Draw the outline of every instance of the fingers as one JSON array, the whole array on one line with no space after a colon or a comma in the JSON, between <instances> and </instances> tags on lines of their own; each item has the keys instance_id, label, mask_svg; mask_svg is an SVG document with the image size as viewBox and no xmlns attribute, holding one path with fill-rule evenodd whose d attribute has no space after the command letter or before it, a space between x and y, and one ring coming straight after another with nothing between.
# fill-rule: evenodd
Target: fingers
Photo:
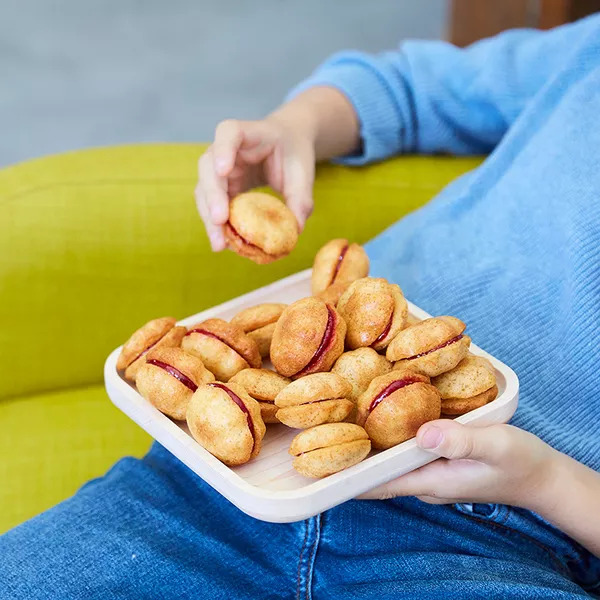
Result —
<instances>
[{"instance_id":1,"label":"fingers","mask_svg":"<svg viewBox=\"0 0 600 600\"><path fill-rule=\"evenodd\" d=\"M459 499L445 498L439 498L432 496L424 495L420 495L416 498L424 502L430 504L455 504L461 501Z\"/></svg>"},{"instance_id":2,"label":"fingers","mask_svg":"<svg viewBox=\"0 0 600 600\"><path fill-rule=\"evenodd\" d=\"M301 232L306 222L313 209L313 201L312 194L314 179L314 160L309 159L303 159L295 154L284 156L282 168L283 174L283 192L288 206L295 215Z\"/></svg>"},{"instance_id":3,"label":"fingers","mask_svg":"<svg viewBox=\"0 0 600 600\"><path fill-rule=\"evenodd\" d=\"M241 122L234 120L225 120L218 124L215 133L215 137L212 150L214 165L214 169L217 175L221 177L227 177L235 165L237 153L244 140L244 130Z\"/></svg>"},{"instance_id":4,"label":"fingers","mask_svg":"<svg viewBox=\"0 0 600 600\"><path fill-rule=\"evenodd\" d=\"M400 496L435 496L435 491L446 478L441 460L435 463L432 463L408 473L396 479L381 485L359 496L359 499L371 499L386 500Z\"/></svg>"},{"instance_id":5,"label":"fingers","mask_svg":"<svg viewBox=\"0 0 600 600\"><path fill-rule=\"evenodd\" d=\"M199 183L195 192L197 208L204 222L211 246L214 251L219 251L225 248L225 242L222 225L227 221L229 201L227 191L227 180L216 175L214 170L211 148L199 159L198 167Z\"/></svg>"},{"instance_id":6,"label":"fingers","mask_svg":"<svg viewBox=\"0 0 600 600\"><path fill-rule=\"evenodd\" d=\"M510 433L508 428L500 426L478 427L469 427L452 420L443 419L424 424L419 430L416 437L417 445L442 457L450 459L469 459L483 462L496 463L504 458L510 448Z\"/></svg>"},{"instance_id":7,"label":"fingers","mask_svg":"<svg viewBox=\"0 0 600 600\"><path fill-rule=\"evenodd\" d=\"M201 187L197 185L195 192L195 198L198 211L204 223L212 250L217 252L222 250L226 247L222 226L218 225L214 223L207 204L206 197Z\"/></svg>"},{"instance_id":8,"label":"fingers","mask_svg":"<svg viewBox=\"0 0 600 600\"><path fill-rule=\"evenodd\" d=\"M511 457L519 441L515 439L520 431L505 425L498 425L483 427L469 427L452 420L439 420L424 424L419 430L416 437L417 445L437 455L440 459L378 487L364 494L360 499L388 499L400 496L417 496L428 502L445 503L458 500L449 500L484 491L482 476L491 468L505 468L506 464L515 461Z\"/></svg>"}]
</instances>

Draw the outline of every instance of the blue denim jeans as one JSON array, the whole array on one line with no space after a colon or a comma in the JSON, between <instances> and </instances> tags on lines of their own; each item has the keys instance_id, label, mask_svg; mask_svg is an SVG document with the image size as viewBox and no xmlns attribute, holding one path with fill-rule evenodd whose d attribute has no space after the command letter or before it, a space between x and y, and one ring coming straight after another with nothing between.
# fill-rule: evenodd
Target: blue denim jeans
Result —
<instances>
[{"instance_id":1,"label":"blue denim jeans","mask_svg":"<svg viewBox=\"0 0 600 600\"><path fill-rule=\"evenodd\" d=\"M72 498L0 537L0 599L154 599L325 599L395 599L540 598L547 599L600 597L600 561L531 513L499 505L430 506L411 497L389 501L351 501L308 520L289 524L269 524L246 516L209 487L157 443L143 460L126 458L117 463L106 476L89 482Z\"/></svg>"}]
</instances>

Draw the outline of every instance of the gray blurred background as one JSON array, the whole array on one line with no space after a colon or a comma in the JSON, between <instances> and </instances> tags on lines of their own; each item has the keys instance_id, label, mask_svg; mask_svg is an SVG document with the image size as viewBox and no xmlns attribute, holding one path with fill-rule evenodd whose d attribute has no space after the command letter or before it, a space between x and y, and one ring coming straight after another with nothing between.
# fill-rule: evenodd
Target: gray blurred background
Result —
<instances>
[{"instance_id":1,"label":"gray blurred background","mask_svg":"<svg viewBox=\"0 0 600 600\"><path fill-rule=\"evenodd\" d=\"M403 38L443 38L448 0L253 0L0 0L0 166L47 154L84 147L142 141L210 141L216 123L225 117L258 118L275 106L292 85L304 77L330 53L347 47L375 51L396 46Z\"/></svg>"}]
</instances>

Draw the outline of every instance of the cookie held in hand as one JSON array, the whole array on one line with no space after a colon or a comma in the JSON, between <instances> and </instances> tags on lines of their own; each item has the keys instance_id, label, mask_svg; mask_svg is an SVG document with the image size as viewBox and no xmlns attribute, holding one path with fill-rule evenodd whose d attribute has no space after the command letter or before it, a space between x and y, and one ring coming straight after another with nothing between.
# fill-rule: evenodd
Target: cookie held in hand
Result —
<instances>
[{"instance_id":1,"label":"cookie held in hand","mask_svg":"<svg viewBox=\"0 0 600 600\"><path fill-rule=\"evenodd\" d=\"M345 379L334 373L315 373L301 378L293 382L281 391L275 398L275 403L278 408L276 415L277 419L289 427L304 429L320 424L343 421L350 413L354 407L354 402L347 397L351 392L351 386Z\"/></svg>"},{"instance_id":2,"label":"cookie held in hand","mask_svg":"<svg viewBox=\"0 0 600 600\"><path fill-rule=\"evenodd\" d=\"M369 271L369 259L362 246L355 243L350 243L345 239L333 239L320 248L315 257L311 277L311 289L313 295L322 297L326 301L336 304L340 296L349 284L356 280L367 276Z\"/></svg>"},{"instance_id":3,"label":"cookie held in hand","mask_svg":"<svg viewBox=\"0 0 600 600\"><path fill-rule=\"evenodd\" d=\"M184 336L181 345L184 350L200 358L207 369L211 371L219 381L227 382L236 373L249 367L260 368L262 363L258 347L255 341L249 337L237 326L217 318L206 320L191 327Z\"/></svg>"},{"instance_id":4,"label":"cookie held in hand","mask_svg":"<svg viewBox=\"0 0 600 600\"><path fill-rule=\"evenodd\" d=\"M214 375L206 369L200 359L184 351L180 348L162 347L153 350L147 354L146 361L137 372L136 385L141 395L163 413L177 420L185 420L187 407L193 394L201 384L214 381Z\"/></svg>"},{"instance_id":5,"label":"cookie held in hand","mask_svg":"<svg viewBox=\"0 0 600 600\"><path fill-rule=\"evenodd\" d=\"M238 254L247 258L259 264L266 264L282 258L290 253L296 245L298 234L298 223L294 215L284 203L272 195L260 192L248 192L239 195L232 199L229 206L229 218L224 227L224 234L228 247Z\"/></svg>"},{"instance_id":6,"label":"cookie held in hand","mask_svg":"<svg viewBox=\"0 0 600 600\"><path fill-rule=\"evenodd\" d=\"M249 396L241 386L229 383L213 382L199 386L189 402L187 413L187 422L193 438L204 448L228 466L242 465L258 455L266 430L258 402Z\"/></svg>"},{"instance_id":7,"label":"cookie held in hand","mask_svg":"<svg viewBox=\"0 0 600 600\"><path fill-rule=\"evenodd\" d=\"M262 358L267 358L269 355L272 338L276 323L287 305L282 303L264 303L243 310L231 319L231 323L240 327L248 336L256 341Z\"/></svg>"},{"instance_id":8,"label":"cookie held in hand","mask_svg":"<svg viewBox=\"0 0 600 600\"><path fill-rule=\"evenodd\" d=\"M229 383L234 383L243 387L249 395L259 403L263 420L266 423L277 423L279 422L275 415L278 409L275 403L275 397L287 386L292 382L289 379L267 369L253 369L251 368L240 371L229 380Z\"/></svg>"},{"instance_id":9,"label":"cookie held in hand","mask_svg":"<svg viewBox=\"0 0 600 600\"><path fill-rule=\"evenodd\" d=\"M420 322L410 326L399 332L389 345L386 352L386 358L395 363L394 368L415 370L431 377L439 375L454 368L467 354L471 339L463 333L466 326L461 320L450 316L441 316L426 319Z\"/></svg>"},{"instance_id":10,"label":"cookie held in hand","mask_svg":"<svg viewBox=\"0 0 600 600\"><path fill-rule=\"evenodd\" d=\"M486 358L469 354L454 368L432 379L432 383L438 390L442 399L442 414L449 416L458 416L485 405L495 399L498 393L494 368Z\"/></svg>"},{"instance_id":11,"label":"cookie held in hand","mask_svg":"<svg viewBox=\"0 0 600 600\"><path fill-rule=\"evenodd\" d=\"M382 278L365 277L352 283L342 295L337 306L338 311L347 323L346 346L351 349L362 347L371 347L377 351L385 349L394 337L407 325L408 307L402 292L398 285L392 284Z\"/></svg>"},{"instance_id":12,"label":"cookie held in hand","mask_svg":"<svg viewBox=\"0 0 600 600\"><path fill-rule=\"evenodd\" d=\"M306 477L321 478L343 470L360 462L370 453L371 443L365 430L357 425L348 423L332 423L317 426L299 433L292 441L289 453L294 456L293 465L294 469Z\"/></svg>"},{"instance_id":13,"label":"cookie held in hand","mask_svg":"<svg viewBox=\"0 0 600 600\"><path fill-rule=\"evenodd\" d=\"M124 371L124 378L135 383L137 371L144 364L148 351L160 347L178 347L186 331L185 327L176 325L176 319L168 316L150 321L134 332L123 346L116 364L117 370Z\"/></svg>"},{"instance_id":14,"label":"cookie held in hand","mask_svg":"<svg viewBox=\"0 0 600 600\"><path fill-rule=\"evenodd\" d=\"M389 373L375 378L358 400L358 408L357 423L365 428L375 449L387 449L403 442L415 436L420 426L429 421L440 418L441 404L439 392L429 381L428 376L409 370L394 370Z\"/></svg>"},{"instance_id":15,"label":"cookie held in hand","mask_svg":"<svg viewBox=\"0 0 600 600\"><path fill-rule=\"evenodd\" d=\"M287 377L298 378L312 373L328 371L343 351L346 331L346 324L334 307L315 297L308 297L290 304L283 312L276 325L271 344L270 359L277 372Z\"/></svg>"}]
</instances>

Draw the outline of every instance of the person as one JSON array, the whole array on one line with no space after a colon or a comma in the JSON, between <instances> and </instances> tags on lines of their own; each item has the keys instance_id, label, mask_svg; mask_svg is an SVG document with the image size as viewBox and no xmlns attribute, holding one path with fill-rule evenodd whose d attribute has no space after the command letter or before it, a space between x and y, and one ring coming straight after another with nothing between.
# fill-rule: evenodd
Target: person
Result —
<instances>
[{"instance_id":1,"label":"person","mask_svg":"<svg viewBox=\"0 0 600 600\"><path fill-rule=\"evenodd\" d=\"M0 537L0 598L378 598L600 598L600 453L598 384L600 301L600 125L600 15L549 31L513 30L461 50L441 41L407 42L398 50L374 56L351 51L334 56L291 93L288 101L262 121L224 121L217 128L213 145L200 159L197 203L214 249L221 250L230 196L265 182L282 193L302 226L310 215L315 161L334 159L354 166L404 153L490 154L481 166L450 184L433 202L406 217L366 245L374 274L399 283L411 300L433 314L458 314L468 323L474 340L517 371L521 384L521 404L511 424L468 428L448 419L428 423L419 430L417 443L443 458L342 505L301 523L269 524L244 516L157 444L143 460L123 459L104 477L86 484L73 498Z\"/></svg>"}]
</instances>

